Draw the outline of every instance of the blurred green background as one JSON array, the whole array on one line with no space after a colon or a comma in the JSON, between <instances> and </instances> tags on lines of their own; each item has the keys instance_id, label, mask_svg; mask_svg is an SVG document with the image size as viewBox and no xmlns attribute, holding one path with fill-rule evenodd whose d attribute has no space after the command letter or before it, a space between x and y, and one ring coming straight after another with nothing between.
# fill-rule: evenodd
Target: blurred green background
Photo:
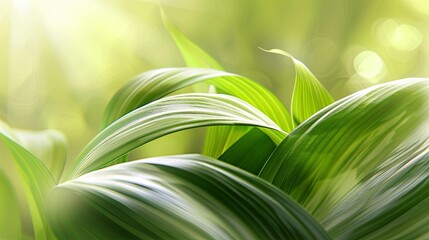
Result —
<instances>
[{"instance_id":1,"label":"blurred green background","mask_svg":"<svg viewBox=\"0 0 429 240\"><path fill-rule=\"evenodd\" d=\"M375 84L401 78L429 76L428 60L429 56L429 0L365 0L361 1L345 0L302 0L298 1L280 0L164 0L160 1L140 0L0 0L0 118L13 127L37 130L48 128L58 129L67 136L71 148L69 155L73 156L99 131L103 110L112 96L127 80L140 73L153 68L185 66L171 38L162 25L159 10L159 2L169 17L186 35L220 62L228 71L240 74L258 81L276 93L289 106L293 83L293 70L291 62L283 57L265 53L258 48L280 48L290 53L309 67L336 99ZM141 149L139 155L144 156L199 151L202 130L193 130L162 139ZM201 136L193 140L189 136L196 133Z\"/></svg>"}]
</instances>

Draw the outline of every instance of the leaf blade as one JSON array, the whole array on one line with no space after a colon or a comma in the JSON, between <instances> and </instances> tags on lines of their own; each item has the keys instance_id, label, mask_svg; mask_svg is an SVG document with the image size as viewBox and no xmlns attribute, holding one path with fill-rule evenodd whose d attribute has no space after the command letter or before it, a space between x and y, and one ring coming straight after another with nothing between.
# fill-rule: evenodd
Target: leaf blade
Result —
<instances>
[{"instance_id":1,"label":"leaf blade","mask_svg":"<svg viewBox=\"0 0 429 240\"><path fill-rule=\"evenodd\" d=\"M43 161L46 166L49 170L54 179L58 181L60 178L65 166L67 153L67 142L65 136L60 132L56 130L51 129L40 131L34 131L22 130L14 129L17 141L25 148L29 150L33 154Z\"/></svg>"},{"instance_id":2,"label":"leaf blade","mask_svg":"<svg viewBox=\"0 0 429 240\"><path fill-rule=\"evenodd\" d=\"M282 115L287 115L287 111L278 99L269 91L260 85L244 77L230 73L211 69L193 68L165 68L148 71L142 74L133 79L118 91L109 103L104 115L104 127L129 112L148 103L161 98L173 92L196 83L205 82L214 86L221 93L226 94L240 98L248 102L263 112L273 120L286 131L291 130L290 125L290 120Z\"/></svg>"},{"instance_id":3,"label":"leaf blade","mask_svg":"<svg viewBox=\"0 0 429 240\"><path fill-rule=\"evenodd\" d=\"M277 146L265 133L258 129L254 128L247 133L241 138L236 142L226 151L218 159L244 170L257 175L261 170L266 163L270 156Z\"/></svg>"},{"instance_id":4,"label":"leaf blade","mask_svg":"<svg viewBox=\"0 0 429 240\"><path fill-rule=\"evenodd\" d=\"M44 163L55 180L59 179L66 163L67 147L67 141L65 135L55 129L49 129L37 131L12 128L0 120L0 132L23 147L37 157L41 161Z\"/></svg>"},{"instance_id":5,"label":"leaf blade","mask_svg":"<svg viewBox=\"0 0 429 240\"><path fill-rule=\"evenodd\" d=\"M104 125L106 126L114 120L135 109L157 99L161 98L182 88L200 82L206 82L216 87L218 92L234 96L242 99L248 102L263 112L277 123L281 128L287 132L292 129L292 125L290 121L290 115L278 99L269 91L260 85L244 77L230 73L211 69L191 68L167 68L148 71L133 79L117 92L110 102L104 116ZM212 127L208 129L208 134L203 149L203 153L208 156L217 157L235 140L231 138L228 145L228 137L236 138L243 135L239 129L233 132L227 127Z\"/></svg>"},{"instance_id":6,"label":"leaf blade","mask_svg":"<svg viewBox=\"0 0 429 240\"><path fill-rule=\"evenodd\" d=\"M305 239L330 239L323 229L298 205L279 191L256 177L229 165L198 155L182 155L140 160L114 166L84 175L77 179L59 186L50 195L50 206L59 206L69 211L60 212L48 209L50 220L59 238L86 238L90 236L100 239L116 237L168 239L280 239L284 238ZM97 221L86 220L88 212L97 215ZM66 202L72 198L78 198L77 202Z\"/></svg>"},{"instance_id":7,"label":"leaf blade","mask_svg":"<svg viewBox=\"0 0 429 240\"><path fill-rule=\"evenodd\" d=\"M168 31L175 42L181 53L181 54L185 61L188 67L195 67L210 68L220 70L224 70L222 66L219 63L203 50L190 40L170 21L162 9L161 10L161 16L165 27Z\"/></svg>"},{"instance_id":8,"label":"leaf blade","mask_svg":"<svg viewBox=\"0 0 429 240\"><path fill-rule=\"evenodd\" d=\"M106 166L114 160L141 145L162 136L178 131L197 127L217 125L247 125L273 129L274 130L264 130L278 143L284 138L285 134L273 121L251 105L237 98L228 95L216 94L183 94L163 98L146 105L128 114L111 124L106 128L89 143L75 160L65 179L71 179L83 174Z\"/></svg>"},{"instance_id":9,"label":"leaf blade","mask_svg":"<svg viewBox=\"0 0 429 240\"><path fill-rule=\"evenodd\" d=\"M223 68L218 62L184 35L166 16L161 8L161 13L165 28L166 28L174 40L182 55L188 67L199 67L219 69L222 70ZM215 127L209 127L206 136L203 147L203 154L214 157L218 157L236 141L243 136L246 131L230 126L217 126ZM274 114L265 112L268 116L272 117L281 128L289 133L293 127L289 112L285 109L279 101L274 101L272 106L282 109ZM220 89L221 93L228 94L239 97L236 93L244 91L244 93L251 91L239 86L233 91L227 91ZM272 98L276 99L276 97L271 94L265 94L266 91L260 91L256 91L256 96L258 96L260 92L266 95L264 98L260 98L259 101L262 102ZM259 107L252 102L255 98L243 99L252 103L255 107ZM215 86L217 91L220 86ZM265 109L258 108L263 111Z\"/></svg>"},{"instance_id":10,"label":"leaf blade","mask_svg":"<svg viewBox=\"0 0 429 240\"><path fill-rule=\"evenodd\" d=\"M52 233L50 228L47 224L47 221L45 213L45 199L48 193L55 185L55 181L46 167L40 160L20 145L11 139L1 131L0 134L0 139L9 150L15 161L14 162L18 169L25 193L25 195L29 205L35 235L37 239L52 239Z\"/></svg>"},{"instance_id":11,"label":"leaf blade","mask_svg":"<svg viewBox=\"0 0 429 240\"><path fill-rule=\"evenodd\" d=\"M279 54L290 58L293 62L295 69L295 82L294 89L292 97L291 110L293 118L293 123L297 122L297 125L304 121L318 111L325 107L334 102L334 100L326 89L317 79L309 69L300 61L295 58L289 54L279 49L266 50L262 49L263 51L271 53Z\"/></svg>"},{"instance_id":12,"label":"leaf blade","mask_svg":"<svg viewBox=\"0 0 429 240\"><path fill-rule=\"evenodd\" d=\"M418 210L413 207L429 201L429 193L418 186L427 186L428 173L429 159L427 151L429 147L429 138L427 126L429 125L428 107L429 79L406 79L373 87L354 94L331 105L319 112L303 123L288 136L272 156L260 175L288 193L326 226L333 237L353 237L356 232L356 237L367 238L375 238L382 233L398 233L399 229L407 228L417 230L412 234L423 234L421 229L415 229L414 226L425 226L429 222L427 210ZM400 205L411 198L401 193L413 193L415 205ZM401 218L393 220L388 216L401 214ZM380 187L365 188L379 182ZM389 200L387 192L394 195ZM419 172L415 177L410 171ZM345 219L350 220L350 226ZM403 225L397 226L398 221Z\"/></svg>"}]
</instances>

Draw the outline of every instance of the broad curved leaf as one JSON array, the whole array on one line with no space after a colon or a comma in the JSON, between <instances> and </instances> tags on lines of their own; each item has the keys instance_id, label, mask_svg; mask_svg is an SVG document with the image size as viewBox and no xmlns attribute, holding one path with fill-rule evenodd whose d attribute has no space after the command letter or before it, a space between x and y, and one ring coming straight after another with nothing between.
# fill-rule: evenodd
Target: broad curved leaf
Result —
<instances>
[{"instance_id":1,"label":"broad curved leaf","mask_svg":"<svg viewBox=\"0 0 429 240\"><path fill-rule=\"evenodd\" d=\"M208 68L220 70L225 70L218 62L202 49L185 36L176 25L169 20L161 7L161 14L164 25L173 39L188 67L195 67ZM242 128L238 129L232 126L213 126L207 128L206 136L204 141L202 153L205 155L217 158L233 143L242 136L250 129L246 128ZM213 89L217 92L216 88Z\"/></svg>"},{"instance_id":2,"label":"broad curved leaf","mask_svg":"<svg viewBox=\"0 0 429 240\"><path fill-rule=\"evenodd\" d=\"M428 232L429 208L425 207L429 201L429 160L428 156L429 146L429 79L406 79L380 85L358 92L331 105L316 114L296 128L278 147L259 175L282 189L301 204L327 227L334 237L345 239L363 238L367 239L383 237L415 238Z\"/></svg>"},{"instance_id":3,"label":"broad curved leaf","mask_svg":"<svg viewBox=\"0 0 429 240\"><path fill-rule=\"evenodd\" d=\"M45 202L47 194L55 185L55 181L46 167L40 160L24 148L4 134L0 131L0 139L9 150L14 159L20 175L19 176L22 182L31 213L31 215L35 236L38 239L51 239L52 233L47 223L45 212Z\"/></svg>"},{"instance_id":4,"label":"broad curved leaf","mask_svg":"<svg viewBox=\"0 0 429 240\"><path fill-rule=\"evenodd\" d=\"M311 216L297 204L277 189L256 177L242 170L213 159L198 155L180 155L134 161L113 166L84 175L76 179L57 186L50 195L48 213L49 218L54 230L60 239L330 239L326 233Z\"/></svg>"},{"instance_id":5,"label":"broad curved leaf","mask_svg":"<svg viewBox=\"0 0 429 240\"><path fill-rule=\"evenodd\" d=\"M218 159L225 162L238 167L249 172L254 174L258 174L277 146L264 132L257 128L254 128L246 134L236 142L226 151Z\"/></svg>"},{"instance_id":6,"label":"broad curved leaf","mask_svg":"<svg viewBox=\"0 0 429 240\"><path fill-rule=\"evenodd\" d=\"M287 111L278 99L269 91L258 83L241 76L234 74L217 70L198 68L162 68L146 72L133 79L118 91L109 103L104 116L104 125L106 126L110 123L131 111L146 104L166 96L173 92L193 84L205 81L215 87L218 93L231 95L239 98L249 103L264 113L269 117L285 131L291 130L290 120Z\"/></svg>"},{"instance_id":7,"label":"broad curved leaf","mask_svg":"<svg viewBox=\"0 0 429 240\"><path fill-rule=\"evenodd\" d=\"M66 153L67 145L65 136L59 131L52 129L37 131L26 130L8 127L8 125L0 120L0 132L16 142L33 154L44 163L56 181L59 179L65 166L67 151Z\"/></svg>"},{"instance_id":8,"label":"broad curved leaf","mask_svg":"<svg viewBox=\"0 0 429 240\"><path fill-rule=\"evenodd\" d=\"M164 22L164 25L171 35L180 51L188 67L197 67L210 68L222 70L223 68L219 63L203 50L190 40L169 20L161 9L162 18ZM253 104L274 120L280 127L287 132L291 131L293 127L292 120L289 113L276 98L271 93L265 94L266 89L259 89L255 88L250 99L244 98L243 99ZM217 158L236 141L247 132L232 126L215 126L208 128L203 147L203 154ZM281 111L276 111L274 115L272 115L252 102L253 98L257 102L263 102L274 97L274 106L280 105L276 107ZM234 94L245 89L244 93L250 92L242 86L240 86L232 91L226 91L218 88L219 86L214 85L218 92L233 95L242 98L242 96L236 95ZM258 99L258 92L264 93L264 97Z\"/></svg>"},{"instance_id":9,"label":"broad curved leaf","mask_svg":"<svg viewBox=\"0 0 429 240\"><path fill-rule=\"evenodd\" d=\"M27 149L39 159L43 161L56 181L58 181L63 171L66 162L67 150L67 145L65 136L60 132L56 130L51 129L40 131L32 131L16 129L14 131L17 140L20 145Z\"/></svg>"},{"instance_id":10,"label":"broad curved leaf","mask_svg":"<svg viewBox=\"0 0 429 240\"><path fill-rule=\"evenodd\" d=\"M269 91L260 85L246 78L233 74L221 71L211 69L191 68L166 68L153 70L144 73L132 80L119 90L110 102L105 112L104 121L106 125L123 115L139 107L163 97L177 90L196 83L204 81L216 87L218 92L238 97L248 102L266 114L286 132L291 129L290 117L287 111L278 99ZM228 138L233 134L230 128L219 127L209 128L203 151L206 156L218 157L225 149L225 145L229 145L236 140ZM241 137L245 131L241 128L233 131Z\"/></svg>"},{"instance_id":11,"label":"broad curved leaf","mask_svg":"<svg viewBox=\"0 0 429 240\"><path fill-rule=\"evenodd\" d=\"M0 239L22 239L21 232L21 226L20 215L18 205L18 201L12 184L4 173L0 170L0 194L1 198L0 211Z\"/></svg>"},{"instance_id":12,"label":"broad curved leaf","mask_svg":"<svg viewBox=\"0 0 429 240\"><path fill-rule=\"evenodd\" d=\"M392 162L378 168L371 174L371 176L358 184L337 204L323 220L321 223L329 229L330 233L340 239L418 239L416 238L426 239L429 232L429 210L426 209L429 204L429 144L427 139L425 143L418 143L417 147L413 141L405 145L401 152L395 152L395 154L406 154L407 156L401 157L403 161L394 161L395 159L391 157L387 160Z\"/></svg>"},{"instance_id":13,"label":"broad curved leaf","mask_svg":"<svg viewBox=\"0 0 429 240\"><path fill-rule=\"evenodd\" d=\"M285 133L269 118L257 109L245 102L239 99L228 95L218 94L182 94L163 98L146 105L124 116L108 126L89 143L74 162L66 178L71 179L83 174L106 166L119 157L140 146L148 142L165 135L182 130L204 126L221 125L245 125L276 129L265 131L278 143L285 137Z\"/></svg>"},{"instance_id":14,"label":"broad curved leaf","mask_svg":"<svg viewBox=\"0 0 429 240\"><path fill-rule=\"evenodd\" d=\"M301 62L289 54L283 51L278 49L267 50L261 49L267 52L283 55L292 59L295 69L295 82L291 106L291 111L294 118L292 122L298 125L318 111L325 107L334 102L334 100L326 89L317 79L307 67Z\"/></svg>"}]
</instances>

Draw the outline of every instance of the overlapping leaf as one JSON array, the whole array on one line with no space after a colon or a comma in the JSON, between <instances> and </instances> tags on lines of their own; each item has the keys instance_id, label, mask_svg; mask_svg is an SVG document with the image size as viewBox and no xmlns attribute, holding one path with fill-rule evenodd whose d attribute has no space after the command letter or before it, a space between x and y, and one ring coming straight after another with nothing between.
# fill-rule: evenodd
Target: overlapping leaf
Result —
<instances>
[{"instance_id":1,"label":"overlapping leaf","mask_svg":"<svg viewBox=\"0 0 429 240\"><path fill-rule=\"evenodd\" d=\"M61 175L65 165L67 152L66 153L67 146L66 140L63 134L56 130L48 129L50 130L36 131L16 130L14 131L18 142L25 148L29 150L33 154L43 161L56 181L59 179Z\"/></svg>"},{"instance_id":2,"label":"overlapping leaf","mask_svg":"<svg viewBox=\"0 0 429 240\"><path fill-rule=\"evenodd\" d=\"M292 132L276 150L259 175L288 193L326 226L333 236L346 239L363 238L395 237L414 238L428 232L426 227L429 223L429 209L421 207L428 204L429 194L428 188L429 168L428 152L429 146L429 79L406 79L377 86L364 90L338 101L314 115Z\"/></svg>"},{"instance_id":3,"label":"overlapping leaf","mask_svg":"<svg viewBox=\"0 0 429 240\"><path fill-rule=\"evenodd\" d=\"M12 128L6 124L0 121L0 132L7 136L14 141L33 154L44 163L49 170L54 179L57 180L59 179L64 167L66 160L66 153L67 145L65 136L60 132L54 129L50 129L39 131L34 131Z\"/></svg>"},{"instance_id":4,"label":"overlapping leaf","mask_svg":"<svg viewBox=\"0 0 429 240\"><path fill-rule=\"evenodd\" d=\"M183 94L163 98L141 107L119 119L107 127L89 143L74 162L66 179L71 179L88 172L107 166L111 162L132 150L148 142L165 135L178 131L197 127L217 125L246 125L275 129L266 131L272 138L275 142L279 142L284 138L285 134L273 121L261 112L249 104L237 98L228 95L218 94Z\"/></svg>"},{"instance_id":5,"label":"overlapping leaf","mask_svg":"<svg viewBox=\"0 0 429 240\"><path fill-rule=\"evenodd\" d=\"M29 131L11 128L0 120L0 139L10 152L18 171L20 181L23 187L19 192L23 191L29 207L34 232L34 236L38 239L49 239L53 237L50 227L47 224L45 213L45 202L47 194L54 186L61 174L65 163L66 147L65 138L62 134L55 130L35 131ZM7 221L13 222L14 217L20 217L18 216L10 216ZM14 205L10 205L10 210L14 209ZM12 226L8 231L13 232ZM37 157L43 157L43 161ZM5 202L8 196L4 196ZM53 178L52 173L55 174Z\"/></svg>"},{"instance_id":6,"label":"overlapping leaf","mask_svg":"<svg viewBox=\"0 0 429 240\"><path fill-rule=\"evenodd\" d=\"M358 184L334 207L322 222L331 233L339 239L419 239L426 239L429 233L429 211L427 207L429 203L429 151L428 134L422 142L410 140L401 148L402 152L396 151L388 158L387 162L371 173L369 177ZM399 161L393 155L403 155Z\"/></svg>"},{"instance_id":7,"label":"overlapping leaf","mask_svg":"<svg viewBox=\"0 0 429 240\"><path fill-rule=\"evenodd\" d=\"M283 55L292 59L295 69L295 82L293 94L292 99L291 110L293 117L293 123L297 123L297 125L304 121L318 111L325 107L334 102L333 98L321 83L317 79L312 73L303 63L284 51L277 49L273 49L271 50L263 50L268 52Z\"/></svg>"},{"instance_id":8,"label":"overlapping leaf","mask_svg":"<svg viewBox=\"0 0 429 240\"><path fill-rule=\"evenodd\" d=\"M293 126L292 120L289 113L276 98L275 96L254 82L250 88L241 84L234 86L235 81L228 84L230 86L226 89L215 84L214 85L218 92L228 94L242 98L261 110L274 120L284 131L289 132L292 130ZM163 11L161 11L164 25L171 35L179 49L188 67L202 67L223 70L222 66L208 54L185 36L166 16ZM230 126L218 126L208 128L205 141L204 140L203 153L206 155L214 157L218 157L236 141L247 132ZM265 111L267 106L261 108L256 104L259 102L267 102L272 106L275 111L270 113Z\"/></svg>"},{"instance_id":9,"label":"overlapping leaf","mask_svg":"<svg viewBox=\"0 0 429 240\"><path fill-rule=\"evenodd\" d=\"M149 71L139 76L128 83L122 88L118 92L111 100L105 114L104 121L106 125L123 115L139 107L187 86L204 81L216 87L218 92L238 97L248 102L260 110L268 116L286 132L291 129L290 119L287 111L278 99L270 92L260 85L246 78L233 74L221 71L211 69L191 68L166 68ZM208 145L217 145L205 150L205 154L218 157L225 150L224 143L236 141L228 139L231 135L231 129L226 128L217 128L209 131L215 131L218 137L207 137ZM235 132L242 137L242 129L236 129Z\"/></svg>"},{"instance_id":10,"label":"overlapping leaf","mask_svg":"<svg viewBox=\"0 0 429 240\"><path fill-rule=\"evenodd\" d=\"M167 29L178 47L185 62L188 67L199 67L223 70L223 67L214 59L202 49L185 36L167 17L161 8L161 13L165 28ZM245 134L250 129L235 129L231 126L212 126L207 129L202 152L205 156L219 157L233 142Z\"/></svg>"},{"instance_id":11,"label":"overlapping leaf","mask_svg":"<svg viewBox=\"0 0 429 240\"><path fill-rule=\"evenodd\" d=\"M55 181L46 167L40 160L17 143L1 132L0 133L0 139L9 150L14 159L16 165L20 174L20 179L22 180L23 186L29 206L31 212L31 216L33 224L35 237L38 239L52 239L52 233L47 223L45 212L45 202L47 194L55 185Z\"/></svg>"},{"instance_id":12,"label":"overlapping leaf","mask_svg":"<svg viewBox=\"0 0 429 240\"><path fill-rule=\"evenodd\" d=\"M217 92L234 96L242 99L250 103L268 116L285 131L290 130L289 119L284 116L288 113L279 100L269 91L257 83L239 75L211 69L193 68L163 68L145 72L139 76L130 81L116 93L110 102L105 112L104 121L104 127L110 123L131 111L137 108L167 95L173 92L196 83L202 82L206 82L216 87Z\"/></svg>"},{"instance_id":13,"label":"overlapping leaf","mask_svg":"<svg viewBox=\"0 0 429 240\"><path fill-rule=\"evenodd\" d=\"M280 191L254 176L234 167L200 155L181 155L141 160L117 165L87 174L56 187L49 197L48 215L54 230L60 239L328 239L329 237L316 221L297 204Z\"/></svg>"},{"instance_id":14,"label":"overlapping leaf","mask_svg":"<svg viewBox=\"0 0 429 240\"><path fill-rule=\"evenodd\" d=\"M264 132L257 128L254 128L246 134L236 142L225 152L218 159L230 164L257 175L261 170L270 156L277 146Z\"/></svg>"}]
</instances>

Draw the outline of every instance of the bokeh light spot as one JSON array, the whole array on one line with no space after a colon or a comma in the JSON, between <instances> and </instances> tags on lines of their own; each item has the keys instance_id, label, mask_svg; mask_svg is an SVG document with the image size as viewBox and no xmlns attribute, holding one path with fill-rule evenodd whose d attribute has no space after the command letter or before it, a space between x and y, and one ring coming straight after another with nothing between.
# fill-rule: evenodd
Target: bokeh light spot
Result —
<instances>
[{"instance_id":1,"label":"bokeh light spot","mask_svg":"<svg viewBox=\"0 0 429 240\"><path fill-rule=\"evenodd\" d=\"M378 81L382 74L385 67L384 63L380 56L376 53L372 51L361 51L354 59L354 67L356 72L362 77L371 81Z\"/></svg>"},{"instance_id":2,"label":"bokeh light spot","mask_svg":"<svg viewBox=\"0 0 429 240\"><path fill-rule=\"evenodd\" d=\"M387 19L378 25L377 30L377 36L381 43L385 45L385 46L389 46L399 51L412 51L416 49L416 48L420 46L423 40L423 36L421 32L415 27L409 24L400 24L393 19Z\"/></svg>"},{"instance_id":3,"label":"bokeh light spot","mask_svg":"<svg viewBox=\"0 0 429 240\"><path fill-rule=\"evenodd\" d=\"M396 28L391 37L391 45L398 50L407 51L411 51L415 49L422 43L423 37L419 30L413 26L406 24L401 24Z\"/></svg>"}]
</instances>

